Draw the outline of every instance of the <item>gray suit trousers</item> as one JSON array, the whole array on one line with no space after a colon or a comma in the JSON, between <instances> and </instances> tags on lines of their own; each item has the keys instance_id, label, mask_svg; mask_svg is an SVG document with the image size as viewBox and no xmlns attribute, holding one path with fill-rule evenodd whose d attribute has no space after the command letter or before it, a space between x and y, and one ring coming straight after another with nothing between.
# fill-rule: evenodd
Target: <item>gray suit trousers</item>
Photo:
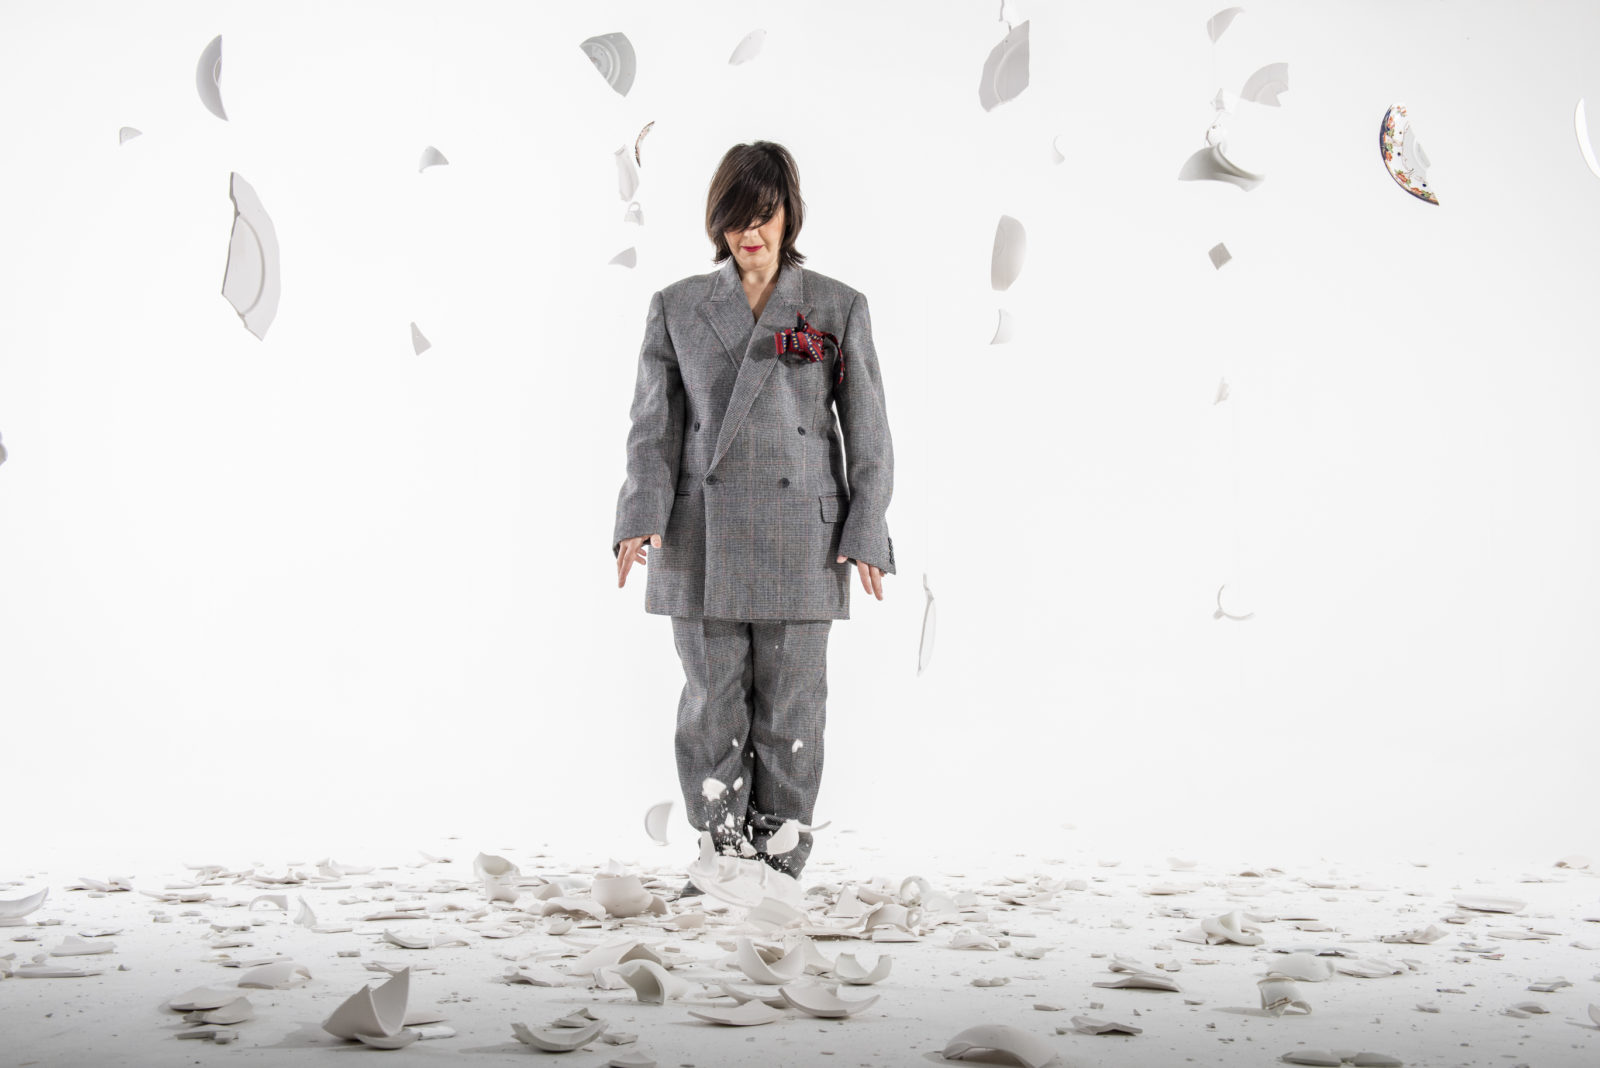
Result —
<instances>
[{"instance_id":1,"label":"gray suit trousers","mask_svg":"<svg viewBox=\"0 0 1600 1068\"><path fill-rule=\"evenodd\" d=\"M687 817L696 830L710 830L720 850L736 853L744 838L776 869L797 876L811 853L812 834L801 831L799 846L785 855L765 856L766 841L788 818L811 825L822 770L826 693L826 647L832 620L808 621L765 620L745 621L673 616L673 633L686 677L678 708L675 749ZM727 786L720 798L706 799L705 779L714 778Z\"/></svg>"}]
</instances>

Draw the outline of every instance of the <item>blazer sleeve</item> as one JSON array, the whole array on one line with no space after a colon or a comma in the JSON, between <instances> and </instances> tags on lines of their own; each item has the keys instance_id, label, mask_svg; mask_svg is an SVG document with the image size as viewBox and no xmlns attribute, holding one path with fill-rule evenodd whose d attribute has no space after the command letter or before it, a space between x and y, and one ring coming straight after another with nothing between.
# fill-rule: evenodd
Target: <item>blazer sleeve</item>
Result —
<instances>
[{"instance_id":1,"label":"blazer sleeve","mask_svg":"<svg viewBox=\"0 0 1600 1068\"><path fill-rule=\"evenodd\" d=\"M881 374L873 343L869 311L866 297L858 292L851 305L841 346L845 362L844 378L833 393L844 439L850 503L838 551L852 560L874 565L886 573L895 573L893 546L887 530L886 513L893 490L893 452Z\"/></svg>"},{"instance_id":2,"label":"blazer sleeve","mask_svg":"<svg viewBox=\"0 0 1600 1068\"><path fill-rule=\"evenodd\" d=\"M651 297L644 338L640 351L636 382L630 413L631 425L626 444L626 477L618 498L613 553L617 558L623 538L664 533L673 503L682 446L684 411L684 389L675 352L667 329L663 295L659 290Z\"/></svg>"}]
</instances>

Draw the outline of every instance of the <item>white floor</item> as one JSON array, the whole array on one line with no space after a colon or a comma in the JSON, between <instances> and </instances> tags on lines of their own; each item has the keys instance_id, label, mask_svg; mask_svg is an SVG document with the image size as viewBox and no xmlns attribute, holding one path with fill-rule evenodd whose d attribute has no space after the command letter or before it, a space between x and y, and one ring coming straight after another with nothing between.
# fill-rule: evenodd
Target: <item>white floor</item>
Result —
<instances>
[{"instance_id":1,"label":"white floor","mask_svg":"<svg viewBox=\"0 0 1600 1068\"><path fill-rule=\"evenodd\" d=\"M560 971L588 946L631 937L682 949L674 974L695 984L748 983L726 953L741 934L779 946L785 939L744 925L742 909L688 897L669 906L709 913L703 930L675 930L674 916L578 923L563 936L549 931L557 917L540 917L510 939L485 937L469 913L487 905L471 865L479 850L508 856L527 878L559 880L579 897L610 857L458 839L421 844L449 862L423 863L421 854L268 857L256 874L306 879L284 884L233 874L204 884L210 900L169 904L149 895L195 875L168 853L118 871L12 868L0 873L0 900L50 887L48 899L20 925L0 928L0 954L13 969L73 935L114 928L112 953L46 958L52 964L105 969L93 977L0 979L0 1058L6 1065L154 1065L228 1058L229 1063L303 1064L347 1054L483 1063L550 1056L516 1040L513 1021L536 1029L585 1006L612 1030L637 1034L635 1044L595 1043L564 1056L563 1065L600 1066L631 1049L665 1066L950 1064L940 1052L959 1032L979 1024L1009 1024L1041 1039L1061 1066L1243 1065L1276 1063L1296 1048L1377 1052L1411 1065L1553 1068L1600 1065L1600 1032L1587 1009L1600 995L1600 890L1592 870L1558 866L1554 856L1518 863L1463 856L1364 864L1356 857L1295 863L1258 857L1262 876L1241 875L1249 863L1196 857L1193 869L1148 856L1115 856L1072 847L1037 857L961 842L937 856L898 855L850 830L822 832L803 880L812 923L829 924L828 907L851 883L895 894L912 875L959 904L970 890L977 909L924 919L915 942L815 939L820 954L892 955L891 974L875 985L839 985L841 998L879 997L873 1006L845 1019L818 1019L793 1010L775 1023L740 1028L699 1021L688 1010L733 1001L701 994L643 1005L631 989L596 989L585 975L556 987L504 982L510 956ZM369 961L412 964L410 1008L439 1010L454 1036L426 1038L384 1054L324 1032L320 1024L350 995L389 976L363 967ZM218 961L281 955L308 967L311 979L289 989L242 989L256 1012L226 1047L174 1037L191 1026L165 1003L194 987L232 988L242 972ZM1289 946L1342 951L1317 962L1388 961L1403 970L1379 979L1342 974L1296 984L1311 1013L1263 1011L1257 981ZM692 843L622 861L670 897L682 885ZM1261 945L1180 940L1204 919L1237 912L1236 921L1260 928ZM1095 987L1123 976L1110 968L1116 955L1178 982L1180 992ZM411 950L384 941L383 931L459 935L468 945ZM1509 914L1457 908L1462 893L1518 898L1526 907ZM1073 1033L1072 1016L1133 1023L1138 1035ZM248 947L213 949L214 924L249 922ZM105 880L126 873L135 890L102 894L66 888L83 876ZM407 902L424 902L428 919L365 921L360 917ZM303 896L322 925L350 925L350 933L318 933L292 922ZM1007 943L996 949L952 948L952 936L963 928ZM374 870L317 883L322 859ZM1445 932L1431 944L1381 941L1431 924ZM287 892L291 911L229 904ZM1572 983L1551 992L1529 991L1530 984L1560 978ZM1548 1011L1515 1017L1506 1008L1532 1001ZM541 902L528 887L518 905L537 915ZM1016 954L1026 946L1047 950L1038 960ZM1006 903L1000 895L1035 896L1028 904ZM991 1052L986 1063L1017 1063Z\"/></svg>"}]
</instances>

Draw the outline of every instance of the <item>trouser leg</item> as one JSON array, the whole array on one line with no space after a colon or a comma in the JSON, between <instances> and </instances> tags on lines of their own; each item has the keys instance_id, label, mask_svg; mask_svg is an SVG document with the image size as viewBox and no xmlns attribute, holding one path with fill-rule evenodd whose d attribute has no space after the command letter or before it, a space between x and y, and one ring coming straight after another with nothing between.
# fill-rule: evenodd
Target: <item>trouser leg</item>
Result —
<instances>
[{"instance_id":1,"label":"trouser leg","mask_svg":"<svg viewBox=\"0 0 1600 1068\"><path fill-rule=\"evenodd\" d=\"M751 624L754 678L749 750L753 750L752 792L747 819L748 835L757 850L764 850L768 838L788 819L811 824L823 766L826 695L826 648L832 620L819 621L762 621ZM799 846L787 853L770 856L769 864L796 876L805 865L812 847L812 834L801 831Z\"/></svg>"},{"instance_id":2,"label":"trouser leg","mask_svg":"<svg viewBox=\"0 0 1600 1068\"><path fill-rule=\"evenodd\" d=\"M674 640L687 678L678 703L675 750L686 815L692 827L711 832L719 850L739 854L751 789L754 758L750 750L752 671L750 622L673 617ZM726 786L720 796L707 799L705 781L714 778Z\"/></svg>"}]
</instances>

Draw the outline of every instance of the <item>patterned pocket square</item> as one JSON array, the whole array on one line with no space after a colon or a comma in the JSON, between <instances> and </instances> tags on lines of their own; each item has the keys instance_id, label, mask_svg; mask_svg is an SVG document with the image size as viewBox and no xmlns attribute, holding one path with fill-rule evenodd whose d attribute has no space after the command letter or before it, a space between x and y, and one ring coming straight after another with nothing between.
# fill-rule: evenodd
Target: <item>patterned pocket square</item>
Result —
<instances>
[{"instance_id":1,"label":"patterned pocket square","mask_svg":"<svg viewBox=\"0 0 1600 1068\"><path fill-rule=\"evenodd\" d=\"M795 328L781 329L775 333L776 351L778 355L793 353L810 362L821 362L825 357L824 341L831 341L839 357L839 369L835 384L841 382L844 374L844 354L835 335L830 332L820 331L807 322L803 313L797 313L797 322Z\"/></svg>"}]
</instances>

